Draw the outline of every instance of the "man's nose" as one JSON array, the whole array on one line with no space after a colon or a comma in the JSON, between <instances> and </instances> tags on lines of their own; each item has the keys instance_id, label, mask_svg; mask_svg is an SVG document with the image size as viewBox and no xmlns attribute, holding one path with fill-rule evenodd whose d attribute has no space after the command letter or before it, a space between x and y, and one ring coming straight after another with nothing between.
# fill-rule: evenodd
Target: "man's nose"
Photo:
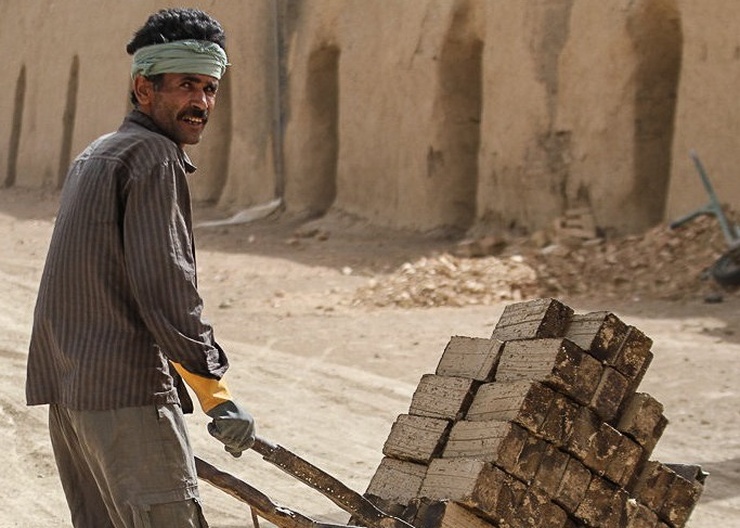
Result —
<instances>
[{"instance_id":1,"label":"man's nose","mask_svg":"<svg viewBox=\"0 0 740 528\"><path fill-rule=\"evenodd\" d=\"M209 106L209 99L207 94L204 89L201 89L192 91L191 99L191 103L195 106L202 109L207 109Z\"/></svg>"}]
</instances>

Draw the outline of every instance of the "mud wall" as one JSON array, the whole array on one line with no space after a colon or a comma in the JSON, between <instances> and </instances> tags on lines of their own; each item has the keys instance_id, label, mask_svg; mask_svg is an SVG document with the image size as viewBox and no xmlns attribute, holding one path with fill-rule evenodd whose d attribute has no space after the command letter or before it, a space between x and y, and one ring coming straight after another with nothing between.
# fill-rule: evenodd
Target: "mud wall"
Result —
<instances>
[{"instance_id":1,"label":"mud wall","mask_svg":"<svg viewBox=\"0 0 740 528\"><path fill-rule=\"evenodd\" d=\"M179 2L148 1L80 0L19 2L12 0L1 0L0 5L0 47L8 83L0 95L0 184L33 187L58 187L63 180L69 161L93 139L117 128L129 109L130 63L125 47L133 32L141 26L151 12ZM198 199L242 204L270 199L274 195L273 144L276 63L275 40L276 11L269 0L216 0L190 3L213 14L225 26L232 69L224 80L217 107L203 143L189 152L200 169L192 183Z\"/></svg>"},{"instance_id":2,"label":"mud wall","mask_svg":"<svg viewBox=\"0 0 740 528\"><path fill-rule=\"evenodd\" d=\"M707 198L686 151L695 147L707 164L720 197L729 204L740 202L740 184L733 175L740 153L734 146L739 111L734 101L740 45L727 20L740 20L740 6L731 0L610 0L598 3L587 0L406 0L394 3L381 0L216 0L191 2L219 18L227 30L231 70L222 83L217 109L202 144L190 151L200 169L193 181L195 199L213 201L232 211L282 195L287 213L314 216L338 209L380 225L426 231L451 229L483 232L510 228L531 231L544 227L568 208L590 206L600 226L609 232L632 233L705 204ZM159 1L118 2L85 0L20 2L0 0L0 37L9 85L0 95L0 184L26 186L59 186L69 160L93 138L116 127L128 109L128 59L124 43L150 12L170 4Z\"/></svg>"},{"instance_id":3,"label":"mud wall","mask_svg":"<svg viewBox=\"0 0 740 528\"><path fill-rule=\"evenodd\" d=\"M299 21L288 36L288 115L285 132L285 196L288 209L324 211L328 204L379 223L424 230L449 227L480 231L502 228L535 229L544 227L568 208L590 206L600 226L616 232L635 232L664 219L671 165L671 146L683 44L679 4L674 0L588 2L583 0L399 2L390 7L383 0L303 3L288 17ZM317 97L311 92L328 78L332 81Z\"/></svg>"},{"instance_id":4,"label":"mud wall","mask_svg":"<svg viewBox=\"0 0 740 528\"><path fill-rule=\"evenodd\" d=\"M667 204L667 215L672 218L686 214L707 204L709 199L696 170L688 154L691 149L695 150L703 164L720 201L736 209L740 208L740 107L737 97L740 85L740 34L732 28L740 18L740 3L729 0L711 0L699 3L688 0L681 0L680 7L685 46L683 51L682 70L678 91L671 174Z\"/></svg>"}]
</instances>

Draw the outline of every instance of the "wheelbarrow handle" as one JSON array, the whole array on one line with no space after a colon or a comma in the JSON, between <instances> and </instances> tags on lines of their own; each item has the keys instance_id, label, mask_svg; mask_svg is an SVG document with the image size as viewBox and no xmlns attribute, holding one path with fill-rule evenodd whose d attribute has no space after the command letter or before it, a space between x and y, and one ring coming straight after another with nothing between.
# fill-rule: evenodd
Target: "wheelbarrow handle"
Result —
<instances>
[{"instance_id":1,"label":"wheelbarrow handle","mask_svg":"<svg viewBox=\"0 0 740 528\"><path fill-rule=\"evenodd\" d=\"M269 456L278 449L277 445L259 436L257 436L251 448L252 449L264 457Z\"/></svg>"},{"instance_id":2,"label":"wheelbarrow handle","mask_svg":"<svg viewBox=\"0 0 740 528\"><path fill-rule=\"evenodd\" d=\"M258 436L253 444L252 449L261 455L264 460L272 464L316 490L369 527L378 528L414 528L410 523L386 513L381 510L365 497L350 488L336 478L283 447Z\"/></svg>"},{"instance_id":3,"label":"wheelbarrow handle","mask_svg":"<svg viewBox=\"0 0 740 528\"><path fill-rule=\"evenodd\" d=\"M261 516L276 526L283 528L351 528L346 525L326 522L321 522L305 516L299 512L273 502L267 495L241 480L228 473L221 471L214 466L196 456L195 463L198 477L250 506L254 528L259 528L259 522L257 518Z\"/></svg>"}]
</instances>

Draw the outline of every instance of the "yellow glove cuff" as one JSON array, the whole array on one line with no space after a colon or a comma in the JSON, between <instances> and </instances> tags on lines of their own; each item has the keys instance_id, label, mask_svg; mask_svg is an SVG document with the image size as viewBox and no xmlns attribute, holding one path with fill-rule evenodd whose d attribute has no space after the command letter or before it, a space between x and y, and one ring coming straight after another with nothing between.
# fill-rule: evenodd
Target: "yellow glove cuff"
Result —
<instances>
[{"instance_id":1,"label":"yellow glove cuff","mask_svg":"<svg viewBox=\"0 0 740 528\"><path fill-rule=\"evenodd\" d=\"M219 380L194 374L188 371L180 363L171 362L174 367L187 384L195 393L204 412L207 412L223 402L233 400L224 379Z\"/></svg>"}]
</instances>

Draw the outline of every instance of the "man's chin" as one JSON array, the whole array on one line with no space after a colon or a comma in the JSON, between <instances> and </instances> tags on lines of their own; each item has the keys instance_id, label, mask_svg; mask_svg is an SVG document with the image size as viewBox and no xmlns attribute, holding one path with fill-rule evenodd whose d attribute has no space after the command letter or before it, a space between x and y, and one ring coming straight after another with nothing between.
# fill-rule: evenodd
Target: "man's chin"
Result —
<instances>
[{"instance_id":1,"label":"man's chin","mask_svg":"<svg viewBox=\"0 0 740 528\"><path fill-rule=\"evenodd\" d=\"M178 142L181 145L193 145L197 144L201 141L202 133L197 135L181 135Z\"/></svg>"},{"instance_id":2,"label":"man's chin","mask_svg":"<svg viewBox=\"0 0 740 528\"><path fill-rule=\"evenodd\" d=\"M178 134L178 143L182 145L194 145L200 142L204 131L205 126L196 127L186 126L179 127Z\"/></svg>"}]
</instances>

